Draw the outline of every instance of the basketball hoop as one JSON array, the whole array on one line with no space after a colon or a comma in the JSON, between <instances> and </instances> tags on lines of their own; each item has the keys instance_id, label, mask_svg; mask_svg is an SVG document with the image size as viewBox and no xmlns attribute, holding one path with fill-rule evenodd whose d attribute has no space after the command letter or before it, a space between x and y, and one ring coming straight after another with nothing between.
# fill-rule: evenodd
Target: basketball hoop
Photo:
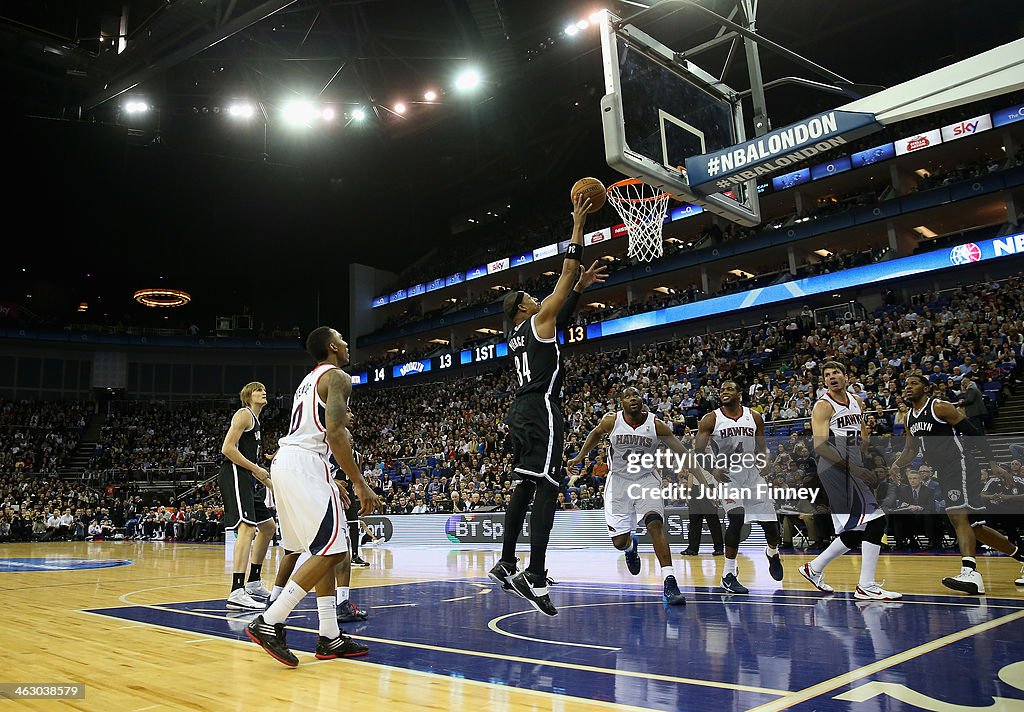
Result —
<instances>
[{"instance_id":1,"label":"basketball hoop","mask_svg":"<svg viewBox=\"0 0 1024 712\"><path fill-rule=\"evenodd\" d=\"M637 179L630 178L613 183L607 190L608 201L612 204L625 225L629 239L628 256L644 262L649 262L663 256L663 226L669 195Z\"/></svg>"}]
</instances>

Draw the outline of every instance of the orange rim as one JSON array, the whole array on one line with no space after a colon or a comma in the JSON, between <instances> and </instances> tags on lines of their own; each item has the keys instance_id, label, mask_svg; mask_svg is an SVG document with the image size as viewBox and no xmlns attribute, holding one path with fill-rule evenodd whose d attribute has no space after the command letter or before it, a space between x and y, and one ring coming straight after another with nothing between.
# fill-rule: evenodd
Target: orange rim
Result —
<instances>
[{"instance_id":1,"label":"orange rim","mask_svg":"<svg viewBox=\"0 0 1024 712\"><path fill-rule=\"evenodd\" d=\"M612 193L613 189L625 188L630 185L650 185L638 179L629 178L615 182L608 187L607 192L609 199L618 200L618 201L635 203L657 201L671 194L664 192L658 192L655 196L636 198L622 196Z\"/></svg>"}]
</instances>

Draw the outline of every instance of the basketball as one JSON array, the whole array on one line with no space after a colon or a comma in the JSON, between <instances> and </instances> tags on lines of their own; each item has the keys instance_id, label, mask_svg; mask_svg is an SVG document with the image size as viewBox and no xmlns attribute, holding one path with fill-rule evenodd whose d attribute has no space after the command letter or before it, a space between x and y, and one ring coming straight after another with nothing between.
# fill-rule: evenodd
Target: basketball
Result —
<instances>
[{"instance_id":1,"label":"basketball","mask_svg":"<svg viewBox=\"0 0 1024 712\"><path fill-rule=\"evenodd\" d=\"M606 201L606 188L600 180L592 177L580 178L573 186L570 195L571 200L581 193L592 201L592 208L587 212L592 213L596 212L602 208Z\"/></svg>"}]
</instances>

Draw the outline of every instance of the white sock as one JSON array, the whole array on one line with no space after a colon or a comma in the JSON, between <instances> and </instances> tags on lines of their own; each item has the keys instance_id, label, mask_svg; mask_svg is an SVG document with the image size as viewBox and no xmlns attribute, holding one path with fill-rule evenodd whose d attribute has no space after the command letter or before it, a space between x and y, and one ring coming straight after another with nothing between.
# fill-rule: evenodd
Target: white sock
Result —
<instances>
[{"instance_id":1,"label":"white sock","mask_svg":"<svg viewBox=\"0 0 1024 712\"><path fill-rule=\"evenodd\" d=\"M277 599L283 591L284 589L283 587L275 585L273 589L269 598L269 602L272 603L277 600Z\"/></svg>"},{"instance_id":2,"label":"white sock","mask_svg":"<svg viewBox=\"0 0 1024 712\"><path fill-rule=\"evenodd\" d=\"M839 537L836 537L829 546L810 563L810 567L817 573L821 573L829 563L849 551L849 547L846 546Z\"/></svg>"},{"instance_id":3,"label":"white sock","mask_svg":"<svg viewBox=\"0 0 1024 712\"><path fill-rule=\"evenodd\" d=\"M339 605L349 600L350 594L350 587L342 587L338 586L336 590L336 600L338 605Z\"/></svg>"},{"instance_id":4,"label":"white sock","mask_svg":"<svg viewBox=\"0 0 1024 712\"><path fill-rule=\"evenodd\" d=\"M319 634L324 637L330 639L336 638L341 634L337 620L337 613L335 601L335 597L332 596L322 597L317 596L317 606L319 622Z\"/></svg>"},{"instance_id":5,"label":"white sock","mask_svg":"<svg viewBox=\"0 0 1024 712\"><path fill-rule=\"evenodd\" d=\"M661 567L661 573L664 580L670 576L674 576L674 569L672 565L671 565Z\"/></svg>"},{"instance_id":6,"label":"white sock","mask_svg":"<svg viewBox=\"0 0 1024 712\"><path fill-rule=\"evenodd\" d=\"M303 589L291 579L274 602L263 614L264 621L272 625L279 623L283 623L292 611L306 595L307 591Z\"/></svg>"},{"instance_id":7,"label":"white sock","mask_svg":"<svg viewBox=\"0 0 1024 712\"><path fill-rule=\"evenodd\" d=\"M768 545L766 548L766 555L769 557L773 557L779 553L779 550Z\"/></svg>"},{"instance_id":8,"label":"white sock","mask_svg":"<svg viewBox=\"0 0 1024 712\"><path fill-rule=\"evenodd\" d=\"M879 554L881 549L880 545L865 541L862 544L862 559L859 584L863 587L874 583Z\"/></svg>"},{"instance_id":9,"label":"white sock","mask_svg":"<svg viewBox=\"0 0 1024 712\"><path fill-rule=\"evenodd\" d=\"M723 578L731 573L731 574L736 575L738 571L738 565L736 559L732 559L726 558L725 563L725 570L723 576Z\"/></svg>"}]
</instances>

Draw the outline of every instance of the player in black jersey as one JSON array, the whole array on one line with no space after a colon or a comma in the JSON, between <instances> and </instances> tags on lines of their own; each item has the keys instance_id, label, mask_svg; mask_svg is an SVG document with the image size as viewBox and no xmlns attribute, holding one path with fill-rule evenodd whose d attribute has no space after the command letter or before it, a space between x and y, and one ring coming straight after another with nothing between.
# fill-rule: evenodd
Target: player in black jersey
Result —
<instances>
[{"instance_id":1,"label":"player in black jersey","mask_svg":"<svg viewBox=\"0 0 1024 712\"><path fill-rule=\"evenodd\" d=\"M266 487L272 487L268 471L259 465L260 437L259 416L267 402L265 385L253 381L242 388L239 396L243 406L234 413L221 450L226 459L221 466L218 479L224 506L223 522L226 530L236 530L233 561L232 588L227 600L227 607L234 610L263 610L270 594L261 583L262 565L276 528L272 514L265 505ZM246 569L249 573L246 584Z\"/></svg>"},{"instance_id":2,"label":"player in black jersey","mask_svg":"<svg viewBox=\"0 0 1024 712\"><path fill-rule=\"evenodd\" d=\"M973 595L984 594L984 580L976 569L976 540L1024 562L1024 554L1003 535L986 525L982 519L970 516L984 510L981 495L981 468L972 450L976 451L986 461L993 472L1002 474L1003 469L996 463L991 449L981 432L951 403L930 396L931 384L924 376L912 374L904 379L904 400L910 408L906 424L906 440L903 452L892 465L893 471L898 472L913 461L920 450L925 460L935 471L946 503L946 513L955 529L962 558L961 574L941 580L946 587Z\"/></svg>"},{"instance_id":3,"label":"player in black jersey","mask_svg":"<svg viewBox=\"0 0 1024 712\"><path fill-rule=\"evenodd\" d=\"M561 274L551 294L541 302L522 291L512 292L504 299L505 316L514 326L507 335L508 347L514 365L518 387L515 399L505 419L514 449L513 471L521 478L514 490L506 514L501 560L489 571L489 577L509 593L523 597L544 614L554 616L558 612L550 602L545 564L547 547L553 522L563 466L564 420L560 405L564 369L557 341L557 328L567 326L585 288L606 278L606 267L595 261L589 269L581 272L583 230L592 202L578 195L573 197L573 233L566 252ZM532 501L530 525L531 549L529 567L517 573L516 544Z\"/></svg>"}]
</instances>

